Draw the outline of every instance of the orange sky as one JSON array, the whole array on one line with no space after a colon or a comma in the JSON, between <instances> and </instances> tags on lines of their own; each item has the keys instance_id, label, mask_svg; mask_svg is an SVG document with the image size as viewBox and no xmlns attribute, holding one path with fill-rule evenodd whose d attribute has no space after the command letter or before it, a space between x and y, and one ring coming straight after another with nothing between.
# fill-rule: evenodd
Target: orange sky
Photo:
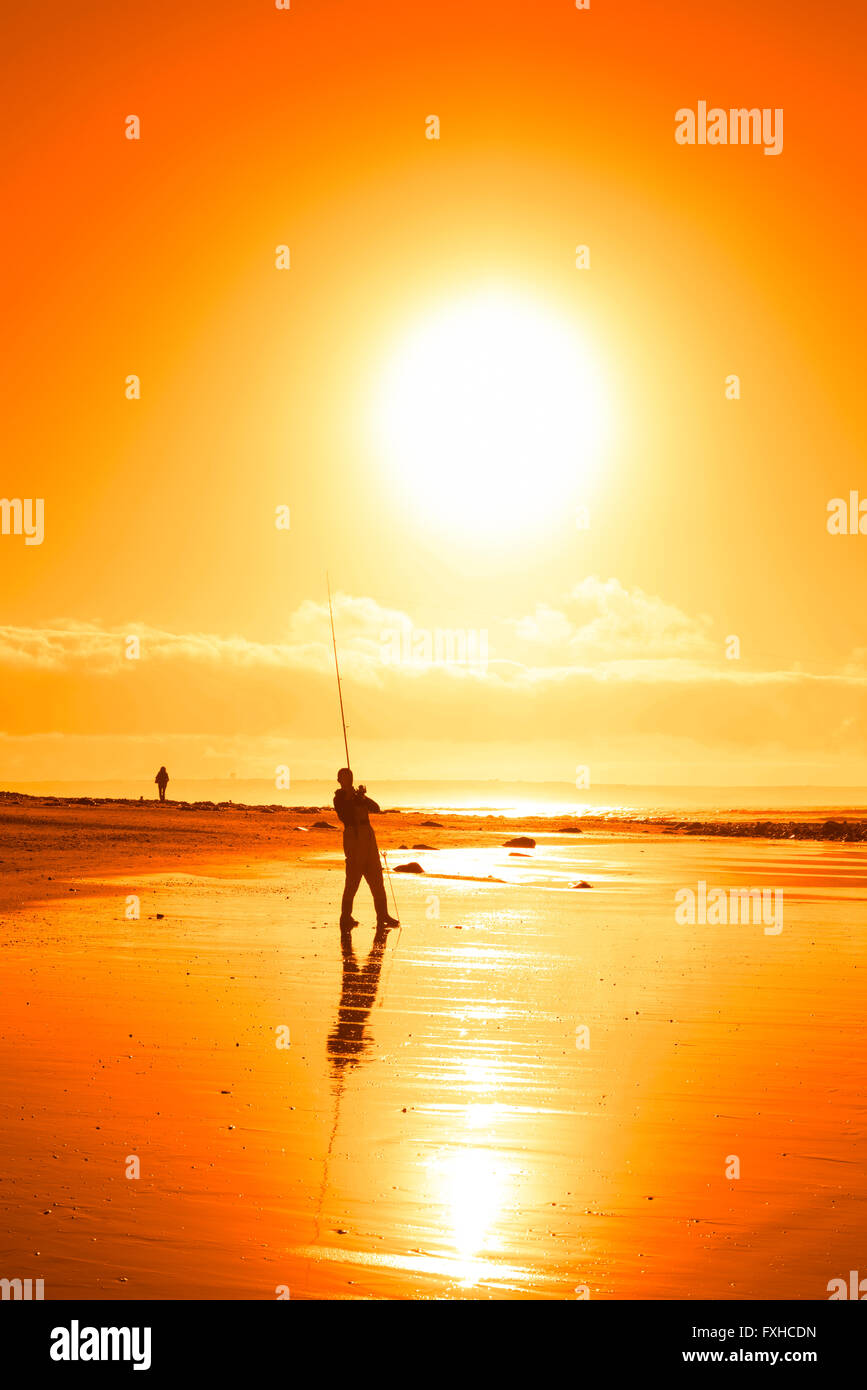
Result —
<instances>
[{"instance_id":1,"label":"orange sky","mask_svg":"<svg viewBox=\"0 0 867 1390\"><path fill-rule=\"evenodd\" d=\"M0 784L34 778L142 776L170 755L179 774L268 776L279 761L299 776L330 776L341 749L323 605L325 567L333 576L358 758L369 776L535 776L570 781L579 762L599 781L867 782L865 538L828 535L826 503L867 483L861 456L865 118L860 67L867 21L860 3L617 4L523 3L293 3L287 13L261 2L23 7L6 22L4 135L7 140L5 454L0 496L46 499L44 544L0 535ZM397 474L376 436L371 405L406 336L479 293L518 297L575 332L601 374L611 418L593 483L565 475L542 519L460 525L463 489L422 471L411 444ZM697 103L785 109L785 150L677 146L674 112ZM484 670L383 664L383 631L484 630L490 657ZM503 484L506 501L536 487L538 459ZM142 400L124 399L127 374L141 375ZM725 400L726 374L740 374L742 399ZM124 659L128 633L142 636L141 660ZM575 270L575 244L590 245L591 269ZM275 246L291 246L291 270L275 270ZM124 139L124 118L141 117L141 141ZM274 508L291 507L291 530L275 530ZM429 113L442 121L439 141L424 138ZM739 636L741 659L725 660L725 639ZM574 525L579 502L590 507L589 530Z\"/></svg>"}]
</instances>

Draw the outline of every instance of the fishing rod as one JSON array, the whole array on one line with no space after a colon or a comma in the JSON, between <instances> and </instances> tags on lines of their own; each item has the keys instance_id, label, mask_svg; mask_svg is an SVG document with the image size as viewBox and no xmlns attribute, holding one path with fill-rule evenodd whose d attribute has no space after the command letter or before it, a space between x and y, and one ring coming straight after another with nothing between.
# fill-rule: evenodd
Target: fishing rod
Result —
<instances>
[{"instance_id":1,"label":"fishing rod","mask_svg":"<svg viewBox=\"0 0 867 1390\"><path fill-rule=\"evenodd\" d=\"M385 868L386 876L391 893L392 901L395 911L395 916L400 922L400 915L398 910L392 881L387 860L387 855L385 851L380 850L380 856Z\"/></svg>"},{"instance_id":2,"label":"fishing rod","mask_svg":"<svg viewBox=\"0 0 867 1390\"><path fill-rule=\"evenodd\" d=\"M351 768L349 753L341 685L336 639L334 626L332 602L329 577L326 573L331 630L341 717L347 768Z\"/></svg>"},{"instance_id":3,"label":"fishing rod","mask_svg":"<svg viewBox=\"0 0 867 1390\"><path fill-rule=\"evenodd\" d=\"M336 675L347 768L351 770L341 683L333 615L333 609L329 575L326 572L326 579L332 640ZM386 854L380 850L380 858L385 870L395 912L395 917L399 919L399 913Z\"/></svg>"}]
</instances>

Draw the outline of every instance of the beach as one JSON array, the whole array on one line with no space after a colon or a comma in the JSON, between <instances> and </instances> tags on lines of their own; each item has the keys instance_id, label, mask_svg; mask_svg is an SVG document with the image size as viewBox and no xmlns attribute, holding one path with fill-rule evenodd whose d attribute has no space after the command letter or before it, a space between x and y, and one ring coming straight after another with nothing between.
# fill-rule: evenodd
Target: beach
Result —
<instances>
[{"instance_id":1,"label":"beach","mask_svg":"<svg viewBox=\"0 0 867 1390\"><path fill-rule=\"evenodd\" d=\"M863 1070L867 849L856 834L821 838L720 833L718 827L529 819L393 812L376 818L403 927L377 936L366 885L355 902L360 925L343 940L337 924L344 861L333 811L37 800L19 797L0 804L3 1123L0 1132L0 1240L7 1275L44 1279L46 1299L825 1299L828 1282L863 1266L867 1199ZM676 894L763 886L780 894L781 921L678 922ZM506 847L522 835L535 846ZM423 873L395 872L412 861Z\"/></svg>"}]
</instances>

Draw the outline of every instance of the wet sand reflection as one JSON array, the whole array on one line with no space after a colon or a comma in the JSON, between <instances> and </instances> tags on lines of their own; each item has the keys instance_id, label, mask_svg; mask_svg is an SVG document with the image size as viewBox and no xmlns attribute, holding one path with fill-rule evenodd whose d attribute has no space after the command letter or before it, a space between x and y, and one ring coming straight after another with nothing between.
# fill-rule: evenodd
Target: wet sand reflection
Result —
<instances>
[{"instance_id":1,"label":"wet sand reflection","mask_svg":"<svg viewBox=\"0 0 867 1390\"><path fill-rule=\"evenodd\" d=\"M351 929L342 929L341 934L342 968L342 984L336 1024L326 1043L333 1088L338 1089L344 1076L363 1059L371 1041L366 1032L371 1012L377 995L388 933L387 929L377 930L365 964L360 968L355 952Z\"/></svg>"}]
</instances>

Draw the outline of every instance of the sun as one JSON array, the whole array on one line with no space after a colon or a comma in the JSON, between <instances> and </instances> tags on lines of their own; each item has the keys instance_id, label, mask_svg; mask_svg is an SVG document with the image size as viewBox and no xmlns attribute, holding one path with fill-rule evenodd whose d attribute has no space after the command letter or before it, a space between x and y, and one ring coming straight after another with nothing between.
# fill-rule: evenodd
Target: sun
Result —
<instances>
[{"instance_id":1,"label":"sun","mask_svg":"<svg viewBox=\"0 0 867 1390\"><path fill-rule=\"evenodd\" d=\"M447 305L418 322L397 345L383 371L374 402L377 445L412 507L423 508L428 519L484 537L508 536L560 521L564 509L585 504L607 434L608 408L602 372L585 342L565 317L533 298L497 290L488 290Z\"/></svg>"}]
</instances>

